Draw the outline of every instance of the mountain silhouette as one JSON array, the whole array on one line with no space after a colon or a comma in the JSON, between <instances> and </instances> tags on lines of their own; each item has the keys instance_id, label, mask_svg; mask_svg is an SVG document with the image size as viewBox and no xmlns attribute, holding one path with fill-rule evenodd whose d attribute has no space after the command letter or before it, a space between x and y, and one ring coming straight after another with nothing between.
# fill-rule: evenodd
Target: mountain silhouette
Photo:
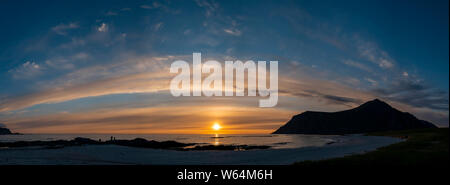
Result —
<instances>
[{"instance_id":1,"label":"mountain silhouette","mask_svg":"<svg viewBox=\"0 0 450 185\"><path fill-rule=\"evenodd\" d=\"M0 127L0 135L7 135L12 134L10 130L9 129Z\"/></svg>"},{"instance_id":2,"label":"mountain silhouette","mask_svg":"<svg viewBox=\"0 0 450 185\"><path fill-rule=\"evenodd\" d=\"M6 128L5 124L1 123L0 124L0 135L23 135L19 133L13 133L7 128Z\"/></svg>"},{"instance_id":3,"label":"mountain silhouette","mask_svg":"<svg viewBox=\"0 0 450 185\"><path fill-rule=\"evenodd\" d=\"M400 130L424 128L437 128L436 126L429 122L417 119L416 117L409 113L397 110L381 100L375 99L376 100L369 101L353 109L336 112L321 112L307 111L295 116L272 134L348 134L363 133L381 131Z\"/></svg>"}]
</instances>

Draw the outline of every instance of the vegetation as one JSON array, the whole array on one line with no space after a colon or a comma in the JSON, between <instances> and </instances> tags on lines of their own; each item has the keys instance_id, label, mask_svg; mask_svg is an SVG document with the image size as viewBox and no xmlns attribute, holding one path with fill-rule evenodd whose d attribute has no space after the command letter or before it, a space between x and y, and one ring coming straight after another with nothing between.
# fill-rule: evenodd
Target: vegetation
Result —
<instances>
[{"instance_id":1,"label":"vegetation","mask_svg":"<svg viewBox=\"0 0 450 185\"><path fill-rule=\"evenodd\" d=\"M428 166L448 168L449 164L449 128L432 128L430 129L423 129L399 131L380 132L367 134L367 135L378 136L384 136L397 137L406 139L405 141L380 148L375 151L369 152L364 154L352 155L344 157L317 161L307 161L295 163L296 165L312 167L321 166Z\"/></svg>"}]
</instances>

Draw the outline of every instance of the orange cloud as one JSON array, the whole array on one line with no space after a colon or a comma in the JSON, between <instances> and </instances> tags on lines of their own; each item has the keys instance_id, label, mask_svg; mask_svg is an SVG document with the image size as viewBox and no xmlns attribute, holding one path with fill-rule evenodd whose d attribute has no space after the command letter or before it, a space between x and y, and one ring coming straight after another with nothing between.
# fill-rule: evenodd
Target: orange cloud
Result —
<instances>
[{"instance_id":1,"label":"orange cloud","mask_svg":"<svg viewBox=\"0 0 450 185\"><path fill-rule=\"evenodd\" d=\"M196 134L207 134L212 133L211 124L217 121L221 123L222 127L220 133L227 134L250 133L270 133L289 119L294 113L293 111L252 107L226 106L211 106L203 105L201 106L177 106L117 109L90 111L75 113L63 113L39 116L12 120L8 122L8 126L15 130L26 133L147 133L173 133Z\"/></svg>"}]
</instances>

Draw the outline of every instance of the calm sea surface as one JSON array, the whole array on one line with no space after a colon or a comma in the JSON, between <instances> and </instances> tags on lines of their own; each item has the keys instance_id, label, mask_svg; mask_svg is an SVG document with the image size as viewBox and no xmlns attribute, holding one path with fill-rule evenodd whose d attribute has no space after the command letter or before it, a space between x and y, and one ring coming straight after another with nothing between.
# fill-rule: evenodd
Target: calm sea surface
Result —
<instances>
[{"instance_id":1,"label":"calm sea surface","mask_svg":"<svg viewBox=\"0 0 450 185\"><path fill-rule=\"evenodd\" d=\"M113 136L116 140L121 139L128 139L143 138L148 140L165 141L171 140L184 143L197 143L200 145L211 145L209 144L218 145L268 145L275 149L288 148L297 148L311 146L322 146L328 143L338 141L339 136L308 135L295 135L273 134L243 135L195 135L165 134L27 134L23 135L0 135L0 142L29 141L34 141L38 140L42 141L59 140L69 140L78 137L83 137L101 141L109 140Z\"/></svg>"}]
</instances>

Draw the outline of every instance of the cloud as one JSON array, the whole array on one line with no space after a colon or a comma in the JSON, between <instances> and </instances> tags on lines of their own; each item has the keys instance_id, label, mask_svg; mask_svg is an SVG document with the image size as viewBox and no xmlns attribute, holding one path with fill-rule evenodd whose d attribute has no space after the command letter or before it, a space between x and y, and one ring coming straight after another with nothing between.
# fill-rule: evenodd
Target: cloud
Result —
<instances>
[{"instance_id":1,"label":"cloud","mask_svg":"<svg viewBox=\"0 0 450 185\"><path fill-rule=\"evenodd\" d=\"M96 29L100 32L107 32L108 30L108 25L105 23L103 23Z\"/></svg>"},{"instance_id":2,"label":"cloud","mask_svg":"<svg viewBox=\"0 0 450 185\"><path fill-rule=\"evenodd\" d=\"M108 16L115 16L119 14L117 12L109 11L105 14Z\"/></svg>"},{"instance_id":3,"label":"cloud","mask_svg":"<svg viewBox=\"0 0 450 185\"><path fill-rule=\"evenodd\" d=\"M372 72L372 70L367 66L361 63L353 61L354 60L344 60L343 63L349 66L357 68L368 72Z\"/></svg>"},{"instance_id":4,"label":"cloud","mask_svg":"<svg viewBox=\"0 0 450 185\"><path fill-rule=\"evenodd\" d=\"M411 79L399 79L401 80L394 81L386 87L382 88L377 88L372 90L375 94L386 99L403 103L416 107L421 108L427 108L437 110L449 110L449 96L448 92L443 91L428 87L420 81Z\"/></svg>"},{"instance_id":5,"label":"cloud","mask_svg":"<svg viewBox=\"0 0 450 185\"><path fill-rule=\"evenodd\" d=\"M65 113L39 116L10 120L8 124L12 125L12 128L21 132L27 132L38 133L44 131L58 133L87 133L91 132L114 133L176 133L180 132L185 133L189 133L204 134L210 132L210 124L214 121L220 121L227 131L235 133L269 133L285 122L292 116L293 112L284 110L251 108L236 106L210 105L197 105L187 106L182 105L178 106L147 107L137 108L117 108L105 110L92 110L75 113Z\"/></svg>"},{"instance_id":6,"label":"cloud","mask_svg":"<svg viewBox=\"0 0 450 185\"><path fill-rule=\"evenodd\" d=\"M54 103L62 102L86 97L99 96L111 94L134 93L154 92L168 89L170 80L175 75L168 72L168 63L164 61L174 58L171 55L166 57L156 57L140 59L131 59L127 61L100 66L92 66L80 69L70 73L53 81L47 82L42 82L42 90L21 96L12 97L0 102L0 112L20 109L39 104ZM23 66L30 68L29 66L38 65L31 62L26 62ZM25 73L25 70L21 69L17 72Z\"/></svg>"},{"instance_id":7,"label":"cloud","mask_svg":"<svg viewBox=\"0 0 450 185\"><path fill-rule=\"evenodd\" d=\"M21 65L20 66L10 70L9 71L15 79L22 79L34 77L40 74L41 74L42 68L40 65L32 61L27 61Z\"/></svg>"},{"instance_id":8,"label":"cloud","mask_svg":"<svg viewBox=\"0 0 450 185\"><path fill-rule=\"evenodd\" d=\"M147 9L154 9L162 7L163 5L155 1L150 5L145 4L140 6L140 8Z\"/></svg>"},{"instance_id":9,"label":"cloud","mask_svg":"<svg viewBox=\"0 0 450 185\"><path fill-rule=\"evenodd\" d=\"M58 69L66 69L64 70L72 69L76 66L68 61L69 60L58 58L60 59L55 59L47 60L46 59L45 64L51 68Z\"/></svg>"},{"instance_id":10,"label":"cloud","mask_svg":"<svg viewBox=\"0 0 450 185\"><path fill-rule=\"evenodd\" d=\"M45 61L45 65L50 68L57 69L62 69L66 70L70 69L74 69L75 67L74 63L78 61L80 61L88 59L90 56L90 55L84 52L80 52L71 56L67 56L61 57L62 56L53 57Z\"/></svg>"},{"instance_id":11,"label":"cloud","mask_svg":"<svg viewBox=\"0 0 450 185\"><path fill-rule=\"evenodd\" d=\"M86 68L79 69L55 80L40 83L43 89L37 92L18 97L12 97L0 103L0 111L7 111L20 109L39 104L54 103L87 97L109 95L107 94L137 93L154 92L168 89L170 80L173 74L168 73L168 61L176 59L185 58L191 56L159 56L141 59L130 59L123 62L113 63L106 65L91 66ZM305 92L322 99L326 99L330 102L340 103L357 102L346 97L352 97L352 91L348 90L339 93L335 91L343 91L341 87L335 84L317 80L308 80L308 77L303 77L300 84L292 82L283 76L280 85L281 89L289 89L289 94L298 95L297 92ZM71 58L85 58L87 54L79 53ZM50 60L48 65L55 66L65 62L55 63L56 60ZM322 94L317 92L328 92L333 94ZM322 84L318 87L316 84Z\"/></svg>"},{"instance_id":12,"label":"cloud","mask_svg":"<svg viewBox=\"0 0 450 185\"><path fill-rule=\"evenodd\" d=\"M88 58L89 56L90 55L84 52L80 52L72 56L73 59L78 60L83 60Z\"/></svg>"},{"instance_id":13,"label":"cloud","mask_svg":"<svg viewBox=\"0 0 450 185\"><path fill-rule=\"evenodd\" d=\"M236 36L240 36L241 35L241 31L237 29L224 29L224 32L231 35Z\"/></svg>"},{"instance_id":14,"label":"cloud","mask_svg":"<svg viewBox=\"0 0 450 185\"><path fill-rule=\"evenodd\" d=\"M214 1L200 0L196 0L197 5L200 7L204 8L205 12L205 15L206 17L210 17L215 11L219 8L219 4L218 3Z\"/></svg>"},{"instance_id":15,"label":"cloud","mask_svg":"<svg viewBox=\"0 0 450 185\"><path fill-rule=\"evenodd\" d=\"M387 52L379 48L375 42L367 41L358 34L353 34L353 37L348 37L348 33L343 33L341 28L337 25L319 20L314 17L303 9L293 7L289 7L289 9L281 9L277 11L283 13L279 15L286 19L297 33L305 35L310 38L319 40L331 45L343 51L355 53L362 58L371 62L383 69L391 69L395 67L395 60L389 56ZM347 65L359 68L363 70L373 70L366 66L358 64L353 61L347 61Z\"/></svg>"},{"instance_id":16,"label":"cloud","mask_svg":"<svg viewBox=\"0 0 450 185\"><path fill-rule=\"evenodd\" d=\"M21 96L9 97L0 102L0 112L16 110L40 104L51 104L89 97L96 97L114 94L147 93L166 92L173 75L167 72L170 61L177 59L189 60L192 56L188 56L177 56L131 57L125 61L111 62L107 65L99 65L82 68L67 74L55 80L39 82L41 90ZM278 108L298 111L298 106L309 105L313 107L319 105L327 104L326 108L339 107L330 110L334 111L354 107L365 101L378 97L386 100L398 102L413 106L413 108L426 108L438 110L448 109L448 97L445 101L441 98L449 94L431 93L430 89L425 86L419 81L408 78L409 81L398 81L389 88L379 88L368 91L347 86L335 81L327 80L317 76L318 72L307 71L300 62L293 65L285 66L284 72L279 76L280 102ZM80 53L72 57L82 59L90 55ZM241 99L232 101L245 105L249 105ZM285 102L280 101L285 98L295 98ZM181 102L167 104L181 105ZM167 102L174 99L168 97ZM305 104L305 99L310 102ZM414 99L423 98L419 101ZM186 99L182 99L184 104Z\"/></svg>"},{"instance_id":17,"label":"cloud","mask_svg":"<svg viewBox=\"0 0 450 185\"><path fill-rule=\"evenodd\" d=\"M220 40L216 39L216 37L209 36L204 34L196 36L191 40L191 42L193 45L199 44L202 45L206 45L211 47L215 47L221 43Z\"/></svg>"},{"instance_id":18,"label":"cloud","mask_svg":"<svg viewBox=\"0 0 450 185\"><path fill-rule=\"evenodd\" d=\"M306 89L305 89L298 92L292 92L288 90L280 90L280 93L286 93L295 96L315 99L320 102L323 101L327 104L344 105L350 107L361 104L365 100L356 98L327 94L325 94L314 90Z\"/></svg>"},{"instance_id":19,"label":"cloud","mask_svg":"<svg viewBox=\"0 0 450 185\"><path fill-rule=\"evenodd\" d=\"M169 6L170 4L170 2L163 1L161 2L155 1L151 4L144 4L140 6L140 8L148 10L161 10L165 12L165 13L178 14L180 13L180 10L175 9Z\"/></svg>"},{"instance_id":20,"label":"cloud","mask_svg":"<svg viewBox=\"0 0 450 185\"><path fill-rule=\"evenodd\" d=\"M388 54L388 53L380 49L375 43L366 41L359 37L360 36L355 36L356 44L357 49L360 55L361 56L370 61L378 65L380 68L389 69L394 67L394 61Z\"/></svg>"},{"instance_id":21,"label":"cloud","mask_svg":"<svg viewBox=\"0 0 450 185\"><path fill-rule=\"evenodd\" d=\"M410 75L405 71L401 74L405 77L408 77Z\"/></svg>"},{"instance_id":22,"label":"cloud","mask_svg":"<svg viewBox=\"0 0 450 185\"><path fill-rule=\"evenodd\" d=\"M296 69L297 73L290 74L285 72L279 76L279 92L281 96L290 96L310 99L311 100L317 100L316 104L319 102L324 102L329 105L338 105L347 107L351 107L356 106L363 102L374 98L375 97L363 91L357 90L337 82L322 79L316 76L312 73L306 70L302 69Z\"/></svg>"},{"instance_id":23,"label":"cloud","mask_svg":"<svg viewBox=\"0 0 450 185\"><path fill-rule=\"evenodd\" d=\"M337 103L352 103L361 104L363 101L362 100L348 97L337 96L333 95L323 95L322 93L322 97L328 100L329 101Z\"/></svg>"},{"instance_id":24,"label":"cloud","mask_svg":"<svg viewBox=\"0 0 450 185\"><path fill-rule=\"evenodd\" d=\"M377 86L378 84L378 82L377 81L370 78L366 78L367 81L371 83L372 86Z\"/></svg>"},{"instance_id":25,"label":"cloud","mask_svg":"<svg viewBox=\"0 0 450 185\"><path fill-rule=\"evenodd\" d=\"M52 32L53 31L58 34L61 35L67 35L67 31L73 29L79 28L79 27L78 23L70 23L68 24L60 24L52 28Z\"/></svg>"},{"instance_id":26,"label":"cloud","mask_svg":"<svg viewBox=\"0 0 450 185\"><path fill-rule=\"evenodd\" d=\"M334 27L329 24L317 20L306 11L304 9L293 7L287 7L289 8L283 7L275 12L280 12L278 16L284 17L290 24L290 25L297 33L302 34L312 39L316 39L331 45L339 49L345 49L346 47L344 40L340 37L339 32L337 27Z\"/></svg>"},{"instance_id":27,"label":"cloud","mask_svg":"<svg viewBox=\"0 0 450 185\"><path fill-rule=\"evenodd\" d=\"M46 90L39 92L17 97L8 99L0 103L0 112L20 109L39 104L57 103L81 98L106 95L112 94L135 93L154 92L160 90L167 90L169 82L169 77L165 78L161 76L163 74L147 73L142 74L138 74L106 79L89 82L88 83L69 85ZM160 80L152 79L154 78L162 78Z\"/></svg>"},{"instance_id":28,"label":"cloud","mask_svg":"<svg viewBox=\"0 0 450 185\"><path fill-rule=\"evenodd\" d=\"M152 9L153 7L149 5L141 5L140 7L144 9Z\"/></svg>"},{"instance_id":29,"label":"cloud","mask_svg":"<svg viewBox=\"0 0 450 185\"><path fill-rule=\"evenodd\" d=\"M285 96L292 96L306 99L296 100L300 104L305 104L305 100L315 100L325 102L329 106L322 106L318 109L323 111L324 107L328 107L332 105L344 105L350 108L355 107L366 101L376 98L382 99L393 105L400 110L409 112L419 116L422 119L433 121L437 124L444 125L448 125L449 96L448 92L436 89L425 85L423 81L411 77L405 78L391 79L387 85L381 86L375 80L368 78L365 79L373 84L373 88L366 89L362 88L349 87L344 85L327 80L321 80L321 79L306 71L302 71L297 74L309 74L305 76L301 75L287 77L288 73L285 73L279 77L279 89L280 97ZM319 104L309 102L311 106Z\"/></svg>"},{"instance_id":30,"label":"cloud","mask_svg":"<svg viewBox=\"0 0 450 185\"><path fill-rule=\"evenodd\" d=\"M70 42L64 43L59 46L60 48L65 49L72 49L76 47L85 46L86 44L86 40L79 38L72 38Z\"/></svg>"}]
</instances>

